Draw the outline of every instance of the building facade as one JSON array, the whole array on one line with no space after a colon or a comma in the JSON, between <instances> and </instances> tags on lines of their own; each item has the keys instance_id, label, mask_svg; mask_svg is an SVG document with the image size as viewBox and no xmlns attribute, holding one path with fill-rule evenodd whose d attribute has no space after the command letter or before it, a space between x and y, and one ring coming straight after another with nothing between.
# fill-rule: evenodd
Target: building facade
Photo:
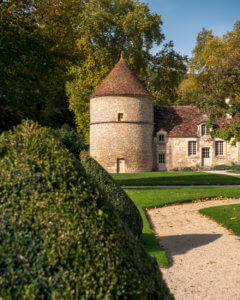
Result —
<instances>
[{"instance_id":1,"label":"building facade","mask_svg":"<svg viewBox=\"0 0 240 300\"><path fill-rule=\"evenodd\" d=\"M153 106L153 96L145 88L122 57L110 73L90 97L90 155L95 159L110 173L125 173L155 171L166 171L188 167L195 169L206 169L221 164L240 163L240 155L239 142L236 146L218 139L212 140L207 126L208 116L192 106ZM223 126L224 121L216 126Z\"/></svg>"}]
</instances>

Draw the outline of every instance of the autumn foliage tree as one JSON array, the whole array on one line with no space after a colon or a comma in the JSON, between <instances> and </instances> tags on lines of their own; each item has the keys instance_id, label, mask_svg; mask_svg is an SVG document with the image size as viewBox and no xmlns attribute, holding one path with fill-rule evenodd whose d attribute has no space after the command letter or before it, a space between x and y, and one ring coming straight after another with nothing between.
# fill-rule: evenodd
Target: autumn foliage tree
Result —
<instances>
[{"instance_id":1,"label":"autumn foliage tree","mask_svg":"<svg viewBox=\"0 0 240 300\"><path fill-rule=\"evenodd\" d=\"M74 79L66 84L69 98L70 108L74 113L77 127L87 135L89 130L89 96L109 72L120 57L121 50L132 69L139 75L145 73L148 66L150 57L150 51L154 43L158 45L161 43L164 37L161 31L161 27L162 21L160 15L150 13L148 6L137 1L129 0L120 0L116 1L108 0L91 0L86 2L83 10L79 11L79 29L77 41L77 46L82 57L80 62L77 66L73 66L70 72Z\"/></svg>"},{"instance_id":2,"label":"autumn foliage tree","mask_svg":"<svg viewBox=\"0 0 240 300\"><path fill-rule=\"evenodd\" d=\"M211 31L204 29L197 35L197 42L193 52L193 56L189 63L189 67L190 71L186 80L181 83L180 88L180 98L179 102L196 105L202 110L210 112L210 120L213 125L215 119L220 117L225 118L227 114L234 116L234 120L224 128L215 130L214 134L228 140L232 138L240 141L240 121L239 117L240 107L240 53L239 49L240 41L240 36L239 21L236 22L232 31L228 32L221 37L214 36ZM229 105L225 101L226 97L231 99Z\"/></svg>"},{"instance_id":3,"label":"autumn foliage tree","mask_svg":"<svg viewBox=\"0 0 240 300\"><path fill-rule=\"evenodd\" d=\"M156 98L156 104L172 104L176 99L176 89L182 77L186 71L185 63L187 59L174 51L172 42L168 43L154 56L151 51L155 46L159 46L165 38L161 30L162 21L160 15L150 12L148 5L135 0L6 0L1 4L1 24L4 54L1 58L5 73L2 86L6 88L0 92L6 104L7 111L2 110L2 114L12 115L11 119L15 122L26 117L37 120L46 125L51 125L65 120L61 112L62 108L66 106L65 87L67 92L69 107L74 114L78 130L88 136L89 126L89 96L118 60L122 51L130 66ZM13 76L12 69L17 70Z\"/></svg>"}]
</instances>

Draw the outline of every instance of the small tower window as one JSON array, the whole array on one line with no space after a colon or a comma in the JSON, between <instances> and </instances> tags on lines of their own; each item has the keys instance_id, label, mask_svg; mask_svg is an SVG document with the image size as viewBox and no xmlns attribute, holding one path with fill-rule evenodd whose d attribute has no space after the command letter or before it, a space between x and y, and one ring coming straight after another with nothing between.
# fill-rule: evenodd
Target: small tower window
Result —
<instances>
[{"instance_id":1,"label":"small tower window","mask_svg":"<svg viewBox=\"0 0 240 300\"><path fill-rule=\"evenodd\" d=\"M123 119L123 113L118 113L118 121L122 121Z\"/></svg>"}]
</instances>

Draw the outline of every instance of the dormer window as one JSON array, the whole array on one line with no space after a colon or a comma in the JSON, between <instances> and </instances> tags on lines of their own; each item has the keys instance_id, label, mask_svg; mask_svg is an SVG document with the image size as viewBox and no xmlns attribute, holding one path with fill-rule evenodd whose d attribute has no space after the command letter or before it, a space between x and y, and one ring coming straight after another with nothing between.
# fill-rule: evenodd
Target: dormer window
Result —
<instances>
[{"instance_id":1,"label":"dormer window","mask_svg":"<svg viewBox=\"0 0 240 300\"><path fill-rule=\"evenodd\" d=\"M201 127L201 136L203 136L208 135L209 131L209 128L205 125L207 124L202 124Z\"/></svg>"},{"instance_id":2,"label":"dormer window","mask_svg":"<svg viewBox=\"0 0 240 300\"><path fill-rule=\"evenodd\" d=\"M118 121L122 121L123 119L123 113L118 113Z\"/></svg>"},{"instance_id":3,"label":"dormer window","mask_svg":"<svg viewBox=\"0 0 240 300\"><path fill-rule=\"evenodd\" d=\"M159 136L159 142L164 143L165 141L165 136L161 134Z\"/></svg>"}]
</instances>

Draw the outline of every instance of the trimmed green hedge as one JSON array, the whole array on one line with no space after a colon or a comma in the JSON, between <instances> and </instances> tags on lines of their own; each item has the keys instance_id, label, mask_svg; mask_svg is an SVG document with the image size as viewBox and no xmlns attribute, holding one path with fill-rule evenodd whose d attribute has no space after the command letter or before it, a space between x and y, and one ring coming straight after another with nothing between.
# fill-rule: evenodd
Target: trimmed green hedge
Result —
<instances>
[{"instance_id":1,"label":"trimmed green hedge","mask_svg":"<svg viewBox=\"0 0 240 300\"><path fill-rule=\"evenodd\" d=\"M119 215L123 222L127 224L129 228L136 237L140 237L142 232L143 224L141 216L137 208L133 202L128 196L125 192L113 179L94 159L89 156L87 152L81 152L80 156L80 160L87 174L91 179L94 185L96 185L104 196L104 198L108 203L112 205Z\"/></svg>"},{"instance_id":2,"label":"trimmed green hedge","mask_svg":"<svg viewBox=\"0 0 240 300\"><path fill-rule=\"evenodd\" d=\"M232 167L224 164L220 164L222 165L216 165L212 168L215 170L230 170L231 168Z\"/></svg>"},{"instance_id":3,"label":"trimmed green hedge","mask_svg":"<svg viewBox=\"0 0 240 300\"><path fill-rule=\"evenodd\" d=\"M15 299L144 299L173 299L162 278L155 260L148 255L145 250L124 225L116 213L103 203L107 202L88 179L79 161L58 141L49 133L49 129L41 127L32 121L27 121L10 132L3 133L0 138L0 210L0 298Z\"/></svg>"}]
</instances>

